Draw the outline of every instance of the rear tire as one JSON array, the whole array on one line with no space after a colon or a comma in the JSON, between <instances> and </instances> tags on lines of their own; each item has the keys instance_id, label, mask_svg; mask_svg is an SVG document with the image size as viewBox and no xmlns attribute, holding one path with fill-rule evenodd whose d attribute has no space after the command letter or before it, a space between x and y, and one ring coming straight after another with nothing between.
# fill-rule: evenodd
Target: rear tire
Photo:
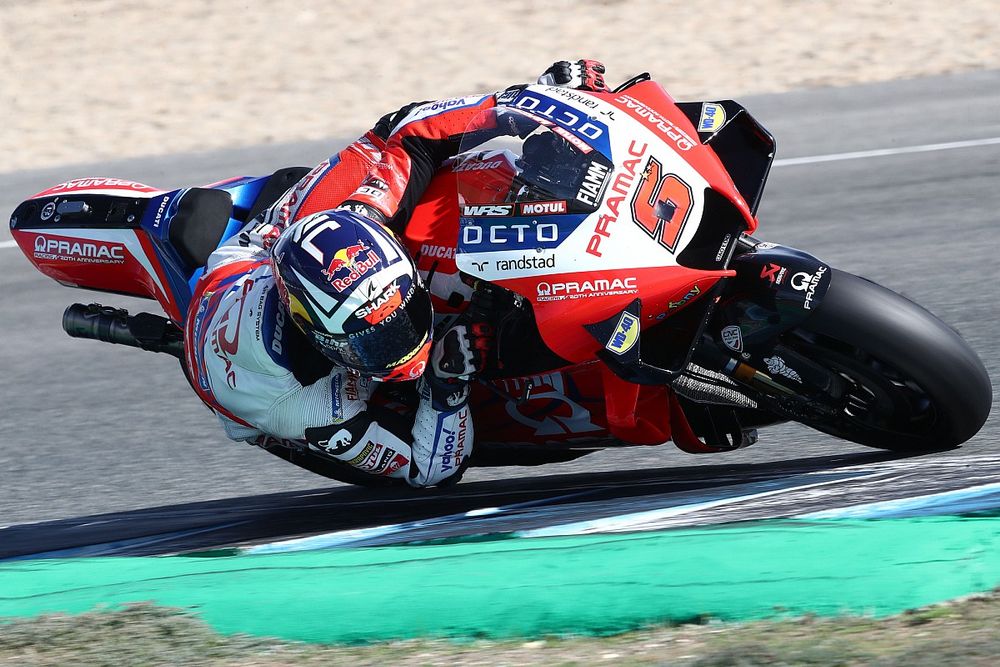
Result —
<instances>
[{"instance_id":1,"label":"rear tire","mask_svg":"<svg viewBox=\"0 0 1000 667\"><path fill-rule=\"evenodd\" d=\"M833 270L830 286L818 309L802 326L783 339L784 343L846 379L851 390L838 416L820 421L802 421L818 430L868 446L899 451L917 452L955 448L976 434L988 418L992 403L992 387L987 373L978 356L957 332L915 303L875 283L843 271Z\"/></svg>"}]
</instances>

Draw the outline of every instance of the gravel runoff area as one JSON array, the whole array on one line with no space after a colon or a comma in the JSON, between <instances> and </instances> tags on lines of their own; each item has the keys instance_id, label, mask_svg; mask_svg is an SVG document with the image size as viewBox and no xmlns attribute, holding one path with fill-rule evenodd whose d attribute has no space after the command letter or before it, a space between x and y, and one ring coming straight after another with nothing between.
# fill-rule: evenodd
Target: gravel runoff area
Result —
<instances>
[{"instance_id":1,"label":"gravel runoff area","mask_svg":"<svg viewBox=\"0 0 1000 667\"><path fill-rule=\"evenodd\" d=\"M240 636L222 637L191 616L145 604L114 612L94 612L74 617L57 615L0 624L0 667L34 667L72 665L79 667L120 667L124 665L197 665L202 667L391 666L500 667L526 665L639 665L689 667L860 666L897 667L995 667L1000 645L996 630L1000 617L1000 595L995 593L925 608L882 620L857 617L830 619L807 618L736 625L716 623L704 618L704 624L654 628L605 638L552 638L529 641L482 641L463 642L414 640L359 646L323 646Z\"/></svg>"},{"instance_id":2,"label":"gravel runoff area","mask_svg":"<svg viewBox=\"0 0 1000 667\"><path fill-rule=\"evenodd\" d=\"M0 4L0 173L108 159L346 136L368 127L377 117L409 101L488 91L531 79L555 59L593 57L607 63L612 84L646 69L679 99L720 98L805 87L840 85L987 68L1000 68L1000 14L996 0L856 0L763 0L702 4L668 0L507 0L399 0L379 4L340 0L303 0L293 3L267 3L256 0L172 0L169 4L130 0L3 0Z\"/></svg>"}]
</instances>

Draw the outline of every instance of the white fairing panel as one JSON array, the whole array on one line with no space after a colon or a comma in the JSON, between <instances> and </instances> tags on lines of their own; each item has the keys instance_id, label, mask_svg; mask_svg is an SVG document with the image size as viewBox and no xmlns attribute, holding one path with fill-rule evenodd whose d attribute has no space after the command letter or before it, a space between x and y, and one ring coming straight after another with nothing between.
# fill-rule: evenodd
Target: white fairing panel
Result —
<instances>
[{"instance_id":1,"label":"white fairing panel","mask_svg":"<svg viewBox=\"0 0 1000 667\"><path fill-rule=\"evenodd\" d=\"M519 136L503 135L484 140L472 133L457 159L471 161L466 168L458 172L461 225L457 263L461 271L492 281L541 275L671 266L695 234L703 214L706 179L682 157L679 150L643 124L607 102L563 88L532 85L506 106L484 112L497 115L493 122L477 120L477 124L520 128ZM498 183L485 181L473 161L483 159L483 151L502 151L511 157L517 173L502 197L497 196Z\"/></svg>"}]
</instances>

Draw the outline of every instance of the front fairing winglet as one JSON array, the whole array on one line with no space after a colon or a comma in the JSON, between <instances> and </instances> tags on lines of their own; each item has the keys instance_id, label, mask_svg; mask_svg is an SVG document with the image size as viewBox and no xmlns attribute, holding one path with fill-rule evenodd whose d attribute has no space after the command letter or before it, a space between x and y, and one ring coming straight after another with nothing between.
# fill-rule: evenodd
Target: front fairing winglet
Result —
<instances>
[{"instance_id":1,"label":"front fairing winglet","mask_svg":"<svg viewBox=\"0 0 1000 667\"><path fill-rule=\"evenodd\" d=\"M603 347L595 354L618 377L628 382L640 385L670 385L679 378L687 367L706 327L712 316L719 295L728 279L723 277L713 287L711 292L697 302L702 308L700 319L690 343L682 355L677 356L672 368L664 368L643 361L641 355L641 333L637 331L633 342L627 339L629 332L623 330L625 324L632 321L637 329L642 321L641 299L634 299L627 307L605 320L585 326L590 335ZM619 342L624 333L626 340Z\"/></svg>"},{"instance_id":2,"label":"front fairing winglet","mask_svg":"<svg viewBox=\"0 0 1000 667\"><path fill-rule=\"evenodd\" d=\"M710 147L717 155L732 179L734 184L747 203L752 213L756 214L775 154L776 148L774 137L740 104L732 100L723 100L716 102L679 102L675 105L684 113L695 127L703 144ZM718 115L710 120L706 118L706 108L718 109Z\"/></svg>"}]
</instances>

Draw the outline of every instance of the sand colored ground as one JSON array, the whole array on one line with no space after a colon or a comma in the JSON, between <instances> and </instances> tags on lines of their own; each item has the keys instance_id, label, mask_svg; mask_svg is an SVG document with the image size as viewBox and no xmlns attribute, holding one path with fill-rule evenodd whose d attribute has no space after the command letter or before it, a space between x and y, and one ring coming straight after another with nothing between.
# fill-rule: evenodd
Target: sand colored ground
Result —
<instances>
[{"instance_id":1,"label":"sand colored ground","mask_svg":"<svg viewBox=\"0 0 1000 667\"><path fill-rule=\"evenodd\" d=\"M0 0L0 173L76 162L348 135L405 102L490 90L533 78L556 58L596 57L607 63L612 84L647 69L678 98L725 97L813 86L837 85L1000 66L1000 0L899 0L893 1L749 0L706 3L642 0L453 1L445 0L259 2L255 0L173 0L169 2L110 0Z\"/></svg>"}]
</instances>

